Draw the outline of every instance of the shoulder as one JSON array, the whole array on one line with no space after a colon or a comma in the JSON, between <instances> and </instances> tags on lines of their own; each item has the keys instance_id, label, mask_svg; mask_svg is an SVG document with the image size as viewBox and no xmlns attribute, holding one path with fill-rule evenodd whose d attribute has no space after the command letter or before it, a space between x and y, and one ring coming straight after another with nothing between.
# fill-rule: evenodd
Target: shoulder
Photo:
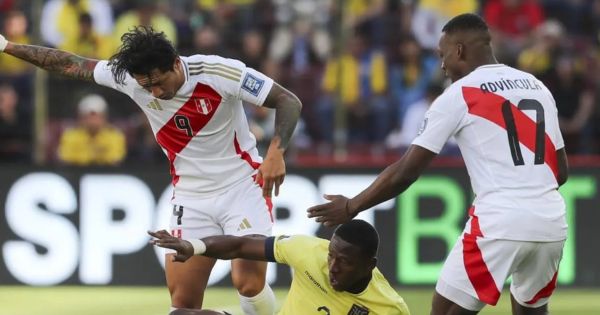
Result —
<instances>
[{"instance_id":1,"label":"shoulder","mask_svg":"<svg viewBox=\"0 0 600 315\"><path fill-rule=\"evenodd\" d=\"M201 80L200 77L207 81L226 79L227 82L238 83L241 81L243 72L245 71L245 64L238 60L226 58L214 55L194 55L187 57L181 57L191 80Z\"/></svg>"}]
</instances>

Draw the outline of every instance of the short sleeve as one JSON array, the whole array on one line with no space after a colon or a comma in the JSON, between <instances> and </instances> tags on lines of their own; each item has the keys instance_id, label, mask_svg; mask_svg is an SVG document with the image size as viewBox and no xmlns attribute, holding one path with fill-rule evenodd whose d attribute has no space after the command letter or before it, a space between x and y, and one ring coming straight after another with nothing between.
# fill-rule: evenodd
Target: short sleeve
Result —
<instances>
[{"instance_id":1,"label":"short sleeve","mask_svg":"<svg viewBox=\"0 0 600 315\"><path fill-rule=\"evenodd\" d=\"M97 63L93 74L94 80L97 84L111 88L117 90L126 94L130 96L136 84L129 74L126 74L126 78L124 84L119 84L115 81L110 67L107 60L102 60Z\"/></svg>"},{"instance_id":2,"label":"short sleeve","mask_svg":"<svg viewBox=\"0 0 600 315\"><path fill-rule=\"evenodd\" d=\"M251 68L246 68L242 78L239 94L240 99L244 101L258 106L262 106L273 85L274 81L270 78L262 73Z\"/></svg>"},{"instance_id":3,"label":"short sleeve","mask_svg":"<svg viewBox=\"0 0 600 315\"><path fill-rule=\"evenodd\" d=\"M314 252L314 247L320 243L318 238L302 235L295 235L291 236L281 235L274 238L273 255L276 262L289 265L293 267L299 265L306 256L306 253Z\"/></svg>"},{"instance_id":4,"label":"short sleeve","mask_svg":"<svg viewBox=\"0 0 600 315\"><path fill-rule=\"evenodd\" d=\"M449 138L457 133L465 125L465 118L467 111L467 107L460 93L454 92L457 90L448 90L435 100L427 112L419 129L418 136L413 140L412 144L420 146L435 153L439 153Z\"/></svg>"}]
</instances>

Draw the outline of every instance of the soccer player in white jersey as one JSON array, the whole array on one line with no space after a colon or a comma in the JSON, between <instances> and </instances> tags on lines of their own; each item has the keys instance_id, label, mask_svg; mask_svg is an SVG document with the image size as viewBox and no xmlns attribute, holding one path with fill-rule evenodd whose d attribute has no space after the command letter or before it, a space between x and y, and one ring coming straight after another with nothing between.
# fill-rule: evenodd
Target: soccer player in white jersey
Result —
<instances>
[{"instance_id":1,"label":"soccer player in white jersey","mask_svg":"<svg viewBox=\"0 0 600 315\"><path fill-rule=\"evenodd\" d=\"M439 44L442 71L454 81L443 94L435 100L425 117L420 131L407 152L400 160L386 168L370 186L351 199L338 195L325 195L330 202L307 209L309 216L326 225L333 225L348 221L362 211L400 194L415 181L451 136L454 136L463 156L476 197L468 213L469 219L462 234L449 254L443 266L432 302L432 315L476 314L487 304L495 306L507 277L512 276L510 288L513 314L548 314L547 302L555 287L558 267L567 233L564 201L557 189L567 180L568 166L562 137L560 133L555 102L547 88L532 75L498 63L493 53L490 34L486 23L476 14L463 14L452 19L445 25Z\"/></svg>"},{"instance_id":2,"label":"soccer player in white jersey","mask_svg":"<svg viewBox=\"0 0 600 315\"><path fill-rule=\"evenodd\" d=\"M240 61L205 55L179 56L164 34L147 27L137 27L122 36L122 44L117 53L109 60L96 60L80 57L64 51L44 47L11 43L0 36L0 50L31 63L43 69L65 75L72 78L90 81L115 89L130 96L147 116L157 140L168 158L174 187L173 210L170 229L175 236L185 238L200 238L212 235L270 235L273 222L271 195L274 188L276 196L285 176L284 153L300 114L301 104L296 96L263 74L246 66ZM166 255L166 278L171 297L171 308L198 309L202 307L203 295L215 259L198 256L183 264L176 264L172 262L173 252ZM246 314L274 314L275 296L265 280L266 263L239 259L232 261L232 281L240 295L241 306ZM250 133L241 101L276 109L275 133L263 163L257 151L255 137Z\"/></svg>"}]
</instances>

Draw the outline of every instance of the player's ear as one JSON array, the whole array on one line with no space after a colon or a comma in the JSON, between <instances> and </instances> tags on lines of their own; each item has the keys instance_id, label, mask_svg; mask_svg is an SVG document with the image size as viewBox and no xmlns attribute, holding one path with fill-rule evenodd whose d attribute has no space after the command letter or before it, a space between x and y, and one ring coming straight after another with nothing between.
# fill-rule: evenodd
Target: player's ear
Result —
<instances>
[{"instance_id":1,"label":"player's ear","mask_svg":"<svg viewBox=\"0 0 600 315\"><path fill-rule=\"evenodd\" d=\"M457 43L457 49L456 47L457 56L459 60L464 60L464 44L460 43Z\"/></svg>"}]
</instances>

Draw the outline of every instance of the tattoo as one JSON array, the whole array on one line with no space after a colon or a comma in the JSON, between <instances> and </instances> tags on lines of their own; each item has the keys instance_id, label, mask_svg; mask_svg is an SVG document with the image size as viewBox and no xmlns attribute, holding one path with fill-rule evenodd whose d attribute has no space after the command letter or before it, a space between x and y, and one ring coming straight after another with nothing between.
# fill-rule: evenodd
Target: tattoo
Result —
<instances>
[{"instance_id":1,"label":"tattoo","mask_svg":"<svg viewBox=\"0 0 600 315\"><path fill-rule=\"evenodd\" d=\"M89 81L93 81L93 72L98 60L86 58L64 51L40 46L30 45L24 45L12 43L6 47L4 52L8 54L23 60L45 70L55 73L61 74L71 78Z\"/></svg>"},{"instance_id":2,"label":"tattoo","mask_svg":"<svg viewBox=\"0 0 600 315\"><path fill-rule=\"evenodd\" d=\"M274 108L276 109L275 125L275 131L274 138L280 138L279 149L287 149L291 137L294 131L301 112L302 105L300 101L295 95L276 83L275 82L264 104L265 107Z\"/></svg>"}]
</instances>

